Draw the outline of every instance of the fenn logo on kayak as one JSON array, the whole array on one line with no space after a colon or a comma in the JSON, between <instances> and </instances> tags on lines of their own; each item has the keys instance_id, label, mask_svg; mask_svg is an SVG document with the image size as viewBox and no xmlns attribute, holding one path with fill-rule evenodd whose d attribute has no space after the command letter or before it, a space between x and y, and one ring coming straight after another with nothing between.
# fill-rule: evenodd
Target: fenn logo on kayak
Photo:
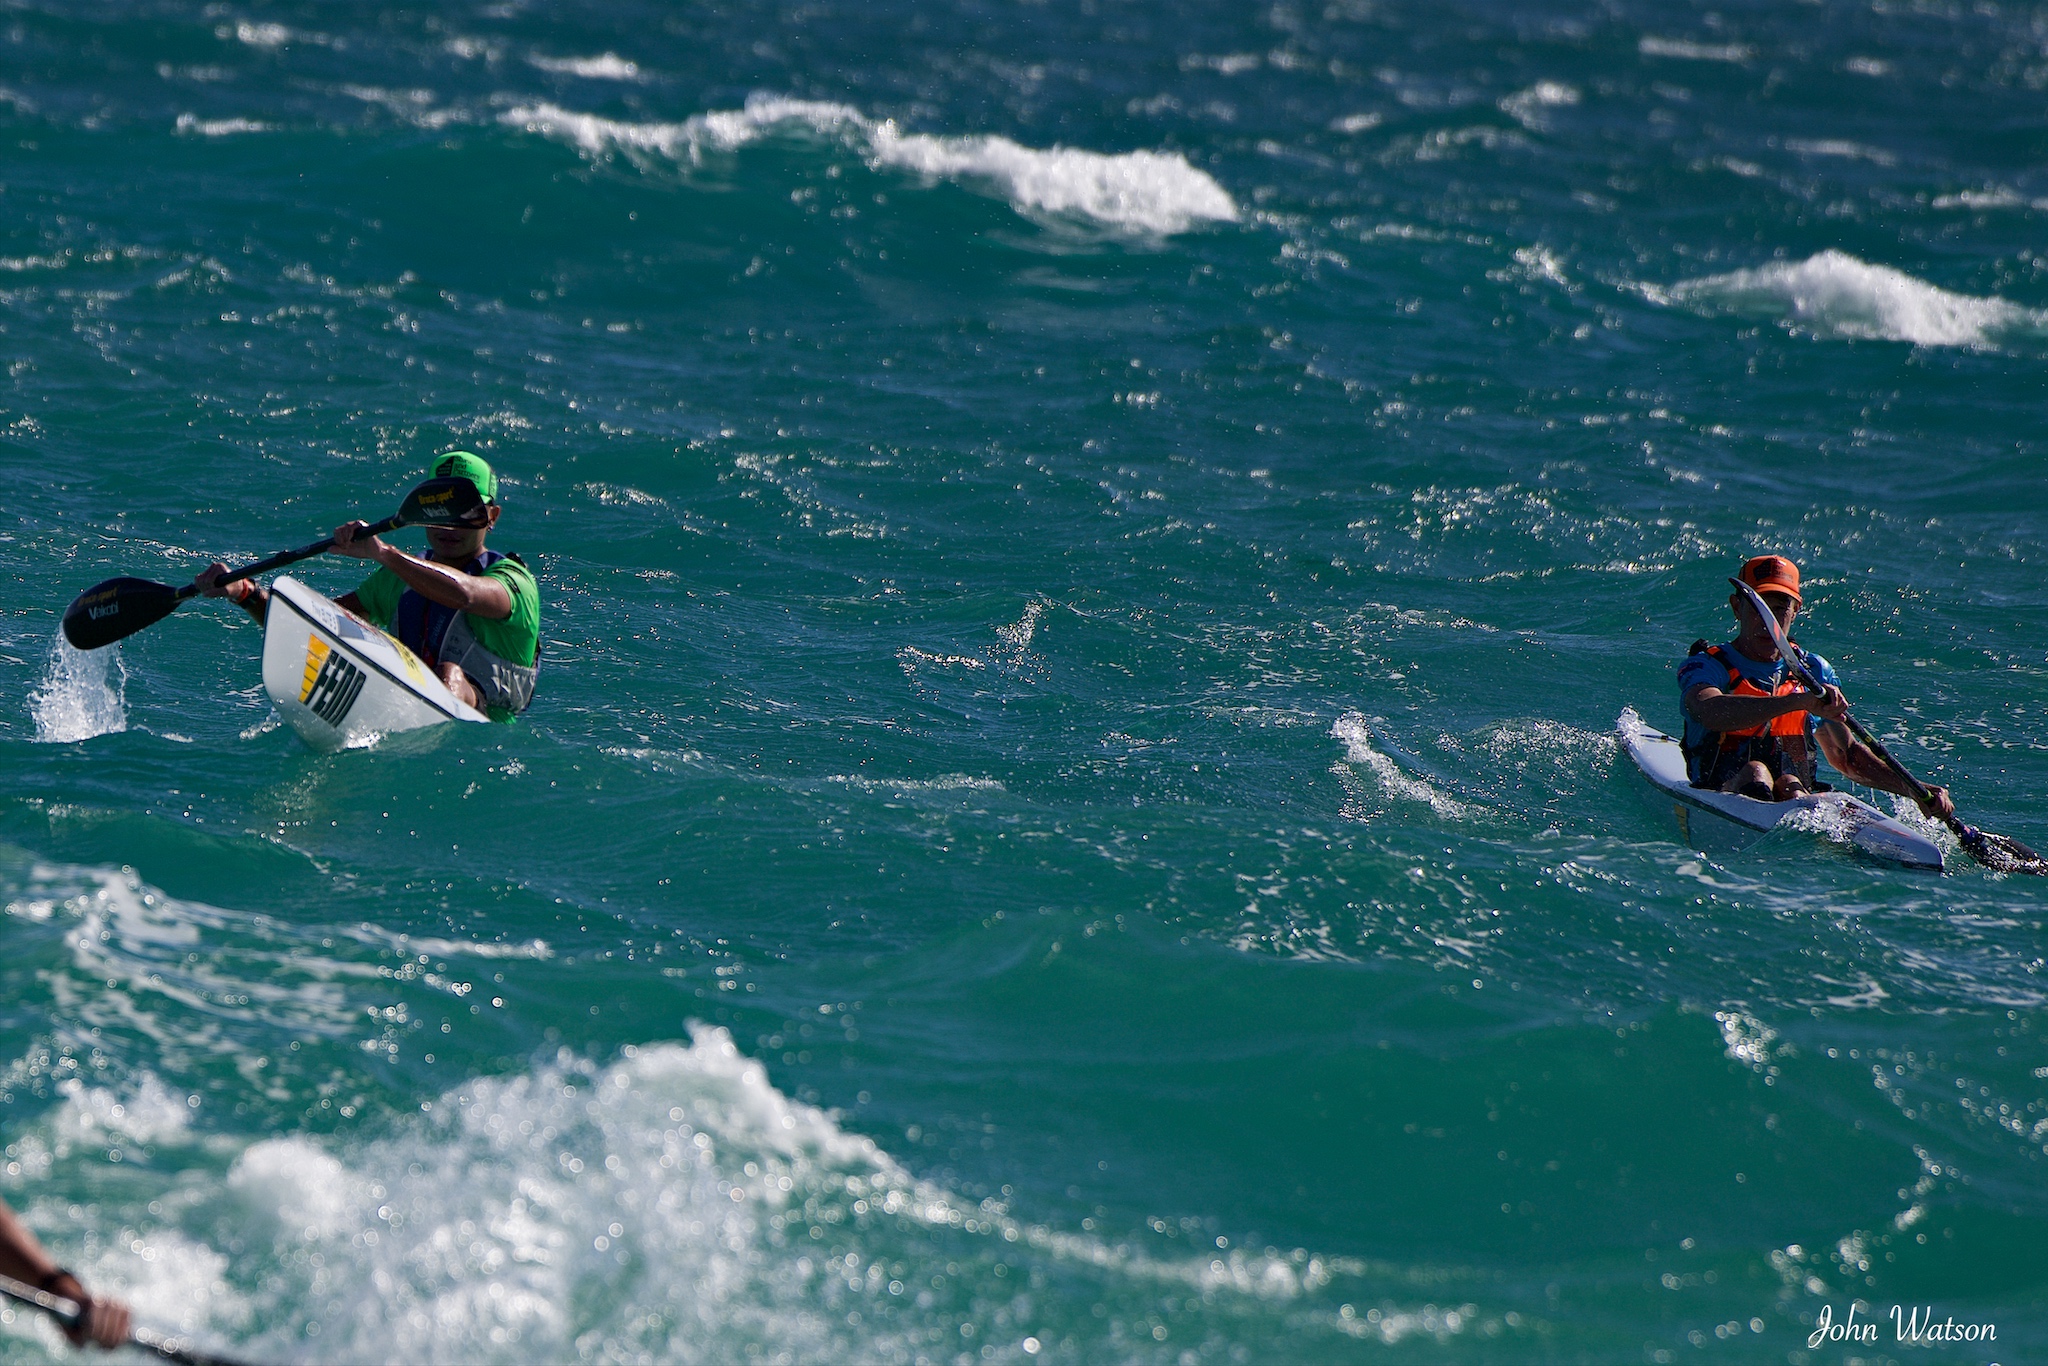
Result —
<instances>
[{"instance_id":1,"label":"fenn logo on kayak","mask_svg":"<svg viewBox=\"0 0 2048 1366\"><path fill-rule=\"evenodd\" d=\"M364 672L318 637L309 637L304 675L299 700L319 718L338 729L360 694L365 682Z\"/></svg>"}]
</instances>

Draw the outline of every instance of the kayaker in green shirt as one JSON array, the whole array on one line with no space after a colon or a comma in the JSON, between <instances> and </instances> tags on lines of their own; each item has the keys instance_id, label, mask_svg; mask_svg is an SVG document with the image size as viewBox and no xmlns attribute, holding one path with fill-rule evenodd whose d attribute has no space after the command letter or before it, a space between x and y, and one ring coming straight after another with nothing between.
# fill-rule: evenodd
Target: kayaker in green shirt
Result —
<instances>
[{"instance_id":1,"label":"kayaker in green shirt","mask_svg":"<svg viewBox=\"0 0 2048 1366\"><path fill-rule=\"evenodd\" d=\"M428 556L422 559L399 550L376 536L363 536L369 524L355 520L335 528L333 553L374 562L379 567L337 603L398 638L434 670L456 698L498 719L506 719L530 703L537 675L540 597L532 573L517 556L485 549L485 539L500 517L495 475L488 463L473 453L456 450L435 459L430 478L463 477L475 486L484 505L484 519L475 526L427 525ZM216 563L196 579L209 596L228 596L260 621L266 614L269 591L244 580L220 590L212 585L226 567Z\"/></svg>"}]
</instances>

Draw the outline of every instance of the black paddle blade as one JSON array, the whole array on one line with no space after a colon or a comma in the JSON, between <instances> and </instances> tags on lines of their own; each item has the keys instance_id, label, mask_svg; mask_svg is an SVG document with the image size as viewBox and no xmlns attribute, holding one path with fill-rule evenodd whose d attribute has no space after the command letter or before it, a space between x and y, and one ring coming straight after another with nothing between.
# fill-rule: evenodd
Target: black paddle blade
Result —
<instances>
[{"instance_id":1,"label":"black paddle blade","mask_svg":"<svg viewBox=\"0 0 2048 1366\"><path fill-rule=\"evenodd\" d=\"M446 525L475 529L488 525L487 505L480 492L470 480L457 476L429 479L411 491L402 504L397 518L401 525Z\"/></svg>"},{"instance_id":2,"label":"black paddle blade","mask_svg":"<svg viewBox=\"0 0 2048 1366\"><path fill-rule=\"evenodd\" d=\"M111 644L152 624L173 612L182 600L177 590L167 585L134 577L110 579L80 594L68 608L62 620L62 631L74 649L91 650Z\"/></svg>"},{"instance_id":3,"label":"black paddle blade","mask_svg":"<svg viewBox=\"0 0 2048 1366\"><path fill-rule=\"evenodd\" d=\"M1967 852L1987 867L1995 871L2048 876L2048 860L2018 840L1965 826L1960 841Z\"/></svg>"}]
</instances>

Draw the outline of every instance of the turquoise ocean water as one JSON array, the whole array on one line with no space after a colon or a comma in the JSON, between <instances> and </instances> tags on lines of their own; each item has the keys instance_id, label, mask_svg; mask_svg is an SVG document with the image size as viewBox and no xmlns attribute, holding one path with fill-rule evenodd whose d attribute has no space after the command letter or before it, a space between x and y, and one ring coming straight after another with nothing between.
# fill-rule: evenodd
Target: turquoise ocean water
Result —
<instances>
[{"instance_id":1,"label":"turquoise ocean water","mask_svg":"<svg viewBox=\"0 0 2048 1366\"><path fill-rule=\"evenodd\" d=\"M1861 716L1981 824L2048 848L2048 517L2041 418L2048 353L2048 9L2029 4L847 4L24 3L0 15L0 1192L85 1276L213 1348L273 1361L1910 1362L2048 1360L2048 887L1954 862L1939 879L1879 866L1810 831L1731 854L1692 851L1611 738L1624 706L1673 727L1677 659L1727 625L1725 576L1752 552L1794 555L1811 583L1800 636L1837 665ZM251 621L202 602L106 653L67 655L56 622L76 591L123 572L174 582L389 512L435 452L460 444L497 462L506 514L492 543L539 566L545 677L525 718L317 757L270 715ZM1897 1345L1893 1304L1996 1328L1994 1344ZM0 1358L64 1356L48 1326L10 1318ZM1807 1345L1854 1306L1880 1341ZM356 566L322 559L300 576L339 594Z\"/></svg>"}]
</instances>

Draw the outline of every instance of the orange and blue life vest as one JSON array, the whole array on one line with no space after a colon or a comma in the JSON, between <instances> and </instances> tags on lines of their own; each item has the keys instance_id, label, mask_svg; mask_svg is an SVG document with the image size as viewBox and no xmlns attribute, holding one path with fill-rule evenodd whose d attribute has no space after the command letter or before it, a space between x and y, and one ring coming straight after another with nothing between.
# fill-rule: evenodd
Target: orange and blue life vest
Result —
<instances>
[{"instance_id":1,"label":"orange and blue life vest","mask_svg":"<svg viewBox=\"0 0 2048 1366\"><path fill-rule=\"evenodd\" d=\"M1763 762L1775 778L1791 772L1811 787L1815 779L1813 749L1809 739L1811 714L1796 710L1752 726L1721 732L1708 731L1698 744L1683 746L1695 787L1718 786L1734 766L1754 761ZM1728 695L1746 697L1781 697L1805 691L1789 672L1769 691L1752 682L1727 658L1724 647L1697 640L1688 655L1707 654L1727 670L1728 684L1721 690Z\"/></svg>"}]
</instances>

